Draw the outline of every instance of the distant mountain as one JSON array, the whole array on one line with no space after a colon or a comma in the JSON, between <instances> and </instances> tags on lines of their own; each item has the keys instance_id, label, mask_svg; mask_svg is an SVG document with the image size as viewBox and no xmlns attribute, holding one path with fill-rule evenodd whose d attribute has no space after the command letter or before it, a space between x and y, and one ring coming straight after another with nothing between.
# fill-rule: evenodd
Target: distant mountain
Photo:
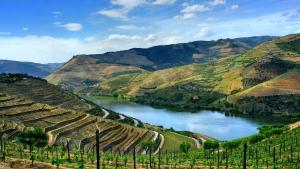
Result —
<instances>
[{"instance_id":1,"label":"distant mountain","mask_svg":"<svg viewBox=\"0 0 300 169\"><path fill-rule=\"evenodd\" d=\"M262 43L277 38L270 36L258 36L256 37L230 39L222 39L214 41L197 41L193 42L159 46L144 49L140 48L135 48L127 50L115 52L110 52L102 54L82 55L74 56L71 60L58 70L46 78L51 83L64 86L66 88L72 89L85 88L107 79L109 77L121 74L124 74L157 70L194 63L203 63L231 55L235 55L243 53Z\"/></svg>"},{"instance_id":2,"label":"distant mountain","mask_svg":"<svg viewBox=\"0 0 300 169\"><path fill-rule=\"evenodd\" d=\"M6 60L0 60L0 73L20 73L27 74L32 76L41 77L45 77L63 65L63 63L56 63L42 64L30 62L25 62Z\"/></svg>"},{"instance_id":3,"label":"distant mountain","mask_svg":"<svg viewBox=\"0 0 300 169\"><path fill-rule=\"evenodd\" d=\"M247 52L233 57L229 56L211 62L198 64L192 64L161 70L150 72L115 76L99 83L97 93L116 96L128 97L138 102L154 105L175 107L184 109L188 108L197 109L204 108L219 109L233 113L258 114L265 114L294 115L300 113L300 34L294 34L272 40L262 44L252 49Z\"/></svg>"},{"instance_id":4,"label":"distant mountain","mask_svg":"<svg viewBox=\"0 0 300 169\"><path fill-rule=\"evenodd\" d=\"M102 54L85 55L79 56L74 57L74 59L81 57L90 57L96 59L98 63L106 63L137 66L147 70L153 70L162 69L170 67L179 66L194 63L200 63L226 56L231 55L240 54L260 44L273 39L277 37L267 36L258 36L256 37L241 38L231 39L222 39L214 41L198 41L187 43L182 43L169 45L157 46L144 49L142 48L135 48L127 50L115 52L109 52Z\"/></svg>"}]
</instances>

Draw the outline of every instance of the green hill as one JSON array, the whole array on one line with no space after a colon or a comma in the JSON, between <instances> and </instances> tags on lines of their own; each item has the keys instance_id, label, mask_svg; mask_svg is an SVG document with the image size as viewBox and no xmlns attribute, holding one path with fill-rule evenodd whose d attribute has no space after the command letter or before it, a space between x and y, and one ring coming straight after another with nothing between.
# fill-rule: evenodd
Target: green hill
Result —
<instances>
[{"instance_id":1,"label":"green hill","mask_svg":"<svg viewBox=\"0 0 300 169\"><path fill-rule=\"evenodd\" d=\"M199 64L194 64L150 72L139 73L114 77L100 83L98 94L105 94L116 93L130 97L134 100L143 103L181 108L190 108L194 109L203 108L218 108L224 110L233 110L242 113L257 113L252 108L258 106L262 110L258 112L271 113L292 114L300 113L300 107L297 101L299 97L299 63L300 54L297 49L299 48L300 34L286 36L263 44L243 54L236 56L230 56L207 63ZM285 104L283 100L277 98L281 97L288 97L289 103L292 102L295 106L294 110L283 108L271 107L264 104L264 99L268 102L272 102L273 98L279 103ZM256 103L255 99L259 97L261 103Z\"/></svg>"},{"instance_id":2,"label":"green hill","mask_svg":"<svg viewBox=\"0 0 300 169\"><path fill-rule=\"evenodd\" d=\"M193 63L204 63L231 55L241 54L262 43L276 38L277 37L262 36L258 37L241 38L231 39L222 39L215 41L198 41L187 43L159 46L144 49L138 48L115 52L110 52L102 54L82 55L75 56L61 68L50 75L46 78L50 83L61 86L65 89L72 90L78 93L86 93L93 92L97 85L109 78L124 74L133 76L137 73L164 69L172 67L185 65Z\"/></svg>"},{"instance_id":3,"label":"green hill","mask_svg":"<svg viewBox=\"0 0 300 169\"><path fill-rule=\"evenodd\" d=\"M172 135L173 139L179 138L184 141L195 142L191 137L165 132L161 129L147 124L144 125L140 120L122 115L94 104L69 92L67 92L47 82L46 80L22 74L0 74L0 138L3 136L12 138L22 131L28 130L33 127L40 128L48 134L49 138L48 142L49 146L66 144L68 139L73 149L78 149L91 148L95 143L95 131L100 129L101 137L101 149L105 151L110 150L114 152L131 152L135 146L138 153L145 150L139 145L143 142L150 141L154 141L156 145L168 150L174 150L178 149L181 142L174 143L170 142L168 138L161 140L162 135Z\"/></svg>"}]
</instances>

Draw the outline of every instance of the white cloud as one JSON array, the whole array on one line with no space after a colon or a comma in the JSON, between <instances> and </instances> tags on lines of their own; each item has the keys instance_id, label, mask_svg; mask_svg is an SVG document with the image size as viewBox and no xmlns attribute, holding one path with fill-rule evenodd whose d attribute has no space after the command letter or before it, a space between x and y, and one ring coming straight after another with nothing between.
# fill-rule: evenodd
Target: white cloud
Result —
<instances>
[{"instance_id":1,"label":"white cloud","mask_svg":"<svg viewBox=\"0 0 300 169\"><path fill-rule=\"evenodd\" d=\"M235 4L230 7L232 8L230 9L235 10L239 8L239 5L237 4Z\"/></svg>"},{"instance_id":2,"label":"white cloud","mask_svg":"<svg viewBox=\"0 0 300 169\"><path fill-rule=\"evenodd\" d=\"M27 27L23 27L22 30L24 31L28 31L30 29Z\"/></svg>"},{"instance_id":3,"label":"white cloud","mask_svg":"<svg viewBox=\"0 0 300 169\"><path fill-rule=\"evenodd\" d=\"M84 27L79 23L69 23L63 24L60 22L54 22L53 24L59 27L65 28L66 30L73 31L79 31Z\"/></svg>"},{"instance_id":4,"label":"white cloud","mask_svg":"<svg viewBox=\"0 0 300 169\"><path fill-rule=\"evenodd\" d=\"M181 10L181 13L183 14L175 16L174 19L181 19L185 20L193 18L197 16L197 13L204 12L210 10L207 6L198 4L190 5L186 3L183 4L184 8L184 9Z\"/></svg>"},{"instance_id":5,"label":"white cloud","mask_svg":"<svg viewBox=\"0 0 300 169\"><path fill-rule=\"evenodd\" d=\"M11 35L13 33L9 32L0 32L0 36L3 35Z\"/></svg>"},{"instance_id":6,"label":"white cloud","mask_svg":"<svg viewBox=\"0 0 300 169\"><path fill-rule=\"evenodd\" d=\"M115 41L124 40L141 40L142 38L142 37L135 35L131 36L118 34L112 34L111 36L110 34L106 40L109 41L113 41L117 40Z\"/></svg>"},{"instance_id":7,"label":"white cloud","mask_svg":"<svg viewBox=\"0 0 300 169\"><path fill-rule=\"evenodd\" d=\"M214 34L213 33L209 31L209 28L205 26L206 27L202 27L199 32L198 32L194 35L194 39L195 38L198 40L204 40L209 39L210 36Z\"/></svg>"},{"instance_id":8,"label":"white cloud","mask_svg":"<svg viewBox=\"0 0 300 169\"><path fill-rule=\"evenodd\" d=\"M147 42L153 42L157 40L157 39L156 35L152 34L151 34L149 35L145 38L146 43Z\"/></svg>"},{"instance_id":9,"label":"white cloud","mask_svg":"<svg viewBox=\"0 0 300 169\"><path fill-rule=\"evenodd\" d=\"M194 13L183 13L185 14L175 16L174 19L178 19L187 20L193 18L197 17L196 16L196 14Z\"/></svg>"},{"instance_id":10,"label":"white cloud","mask_svg":"<svg viewBox=\"0 0 300 169\"><path fill-rule=\"evenodd\" d=\"M194 5L190 5L189 7L189 5L184 8L181 12L182 13L193 13L204 12L208 10L209 10L209 8L203 5L196 4Z\"/></svg>"},{"instance_id":11,"label":"white cloud","mask_svg":"<svg viewBox=\"0 0 300 169\"><path fill-rule=\"evenodd\" d=\"M123 19L126 19L127 18L127 14L129 11L125 9L104 9L102 10L101 10L97 13L108 17Z\"/></svg>"},{"instance_id":12,"label":"white cloud","mask_svg":"<svg viewBox=\"0 0 300 169\"><path fill-rule=\"evenodd\" d=\"M100 14L109 17L123 19L127 19L127 16L130 11L136 7L140 5L145 3L147 1L143 0L111 0L111 3L114 5L118 6L118 8L108 9L103 9L99 11L98 10L98 14Z\"/></svg>"},{"instance_id":13,"label":"white cloud","mask_svg":"<svg viewBox=\"0 0 300 169\"><path fill-rule=\"evenodd\" d=\"M118 29L127 30L131 30L142 29L142 27L139 27L135 25L121 25L117 26Z\"/></svg>"},{"instance_id":14,"label":"white cloud","mask_svg":"<svg viewBox=\"0 0 300 169\"><path fill-rule=\"evenodd\" d=\"M125 8L129 8L131 9L140 5L146 2L145 0L111 0L111 3L115 5L119 5L125 7Z\"/></svg>"},{"instance_id":15,"label":"white cloud","mask_svg":"<svg viewBox=\"0 0 300 169\"><path fill-rule=\"evenodd\" d=\"M73 38L58 38L50 36L35 36L37 35L18 37L13 37L9 36L5 37L0 37L0 59L14 60L25 61L31 61L40 63L61 62L65 62L75 55L80 54L89 54L102 53L112 51L126 50L126 49L142 47L143 48L152 46L156 45L167 44L171 44L180 42L181 38L177 36L160 37L155 34L149 34L144 36L138 35L111 34L103 38L97 38L92 36L83 39Z\"/></svg>"},{"instance_id":16,"label":"white cloud","mask_svg":"<svg viewBox=\"0 0 300 169\"><path fill-rule=\"evenodd\" d=\"M158 5L167 5L172 4L176 2L176 0L156 0L152 3Z\"/></svg>"},{"instance_id":17,"label":"white cloud","mask_svg":"<svg viewBox=\"0 0 300 169\"><path fill-rule=\"evenodd\" d=\"M52 14L53 17L56 18L60 17L64 14L62 12L58 11L53 11Z\"/></svg>"},{"instance_id":18,"label":"white cloud","mask_svg":"<svg viewBox=\"0 0 300 169\"><path fill-rule=\"evenodd\" d=\"M171 44L175 44L180 42L181 38L182 37L176 36L169 36L169 37L162 39L162 44L166 45Z\"/></svg>"},{"instance_id":19,"label":"white cloud","mask_svg":"<svg viewBox=\"0 0 300 169\"><path fill-rule=\"evenodd\" d=\"M226 0L211 0L210 5L214 6L221 5L226 3Z\"/></svg>"},{"instance_id":20,"label":"white cloud","mask_svg":"<svg viewBox=\"0 0 300 169\"><path fill-rule=\"evenodd\" d=\"M86 41L94 41L96 38L92 36L88 37L87 37L83 40Z\"/></svg>"}]
</instances>

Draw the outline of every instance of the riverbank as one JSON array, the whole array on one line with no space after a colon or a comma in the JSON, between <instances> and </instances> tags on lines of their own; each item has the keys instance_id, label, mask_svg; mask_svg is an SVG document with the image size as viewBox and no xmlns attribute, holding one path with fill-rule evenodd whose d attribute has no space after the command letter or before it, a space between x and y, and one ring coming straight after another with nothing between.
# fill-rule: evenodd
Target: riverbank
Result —
<instances>
[{"instance_id":1,"label":"riverbank","mask_svg":"<svg viewBox=\"0 0 300 169\"><path fill-rule=\"evenodd\" d=\"M161 127L161 128L170 129L178 131L190 131L194 133L200 133L205 136L205 134L209 138L215 138L218 140L228 140L235 139L248 136L254 134L258 132L257 128L263 125L270 124L275 124L282 123L284 120L280 117L256 116L242 115L230 114L219 111L201 110L191 112L187 110L185 111L177 111L171 110L167 108L160 108L142 104L131 102L127 100L122 99L113 97L101 96L95 97L89 97L88 99L99 105L111 110L118 112L142 121L149 124ZM288 124L287 120L284 124Z\"/></svg>"}]
</instances>

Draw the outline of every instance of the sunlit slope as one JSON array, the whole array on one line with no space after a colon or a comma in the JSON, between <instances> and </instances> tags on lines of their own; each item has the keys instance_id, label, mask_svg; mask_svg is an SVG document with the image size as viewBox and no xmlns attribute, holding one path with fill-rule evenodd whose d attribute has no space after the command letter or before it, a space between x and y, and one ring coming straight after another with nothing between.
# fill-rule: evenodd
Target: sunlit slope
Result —
<instances>
[{"instance_id":1,"label":"sunlit slope","mask_svg":"<svg viewBox=\"0 0 300 169\"><path fill-rule=\"evenodd\" d=\"M63 88L78 91L89 87L95 85L100 81L104 80L108 76L113 76L118 73L121 72L129 73L134 72L138 72L143 71L142 69L134 66L130 66L114 64L102 63L97 62L97 60L91 57L87 56L75 56L67 63L64 66L47 77L46 78L49 82L53 84L62 86Z\"/></svg>"},{"instance_id":2,"label":"sunlit slope","mask_svg":"<svg viewBox=\"0 0 300 169\"><path fill-rule=\"evenodd\" d=\"M153 104L170 105L192 107L208 107L217 100L233 94L236 98L240 96L265 96L276 95L299 94L299 61L300 35L296 34L283 37L263 44L258 46L246 53L236 56L230 56L205 64L196 64L161 70L150 73L142 73L133 75L128 78L124 78L124 76L118 76L107 80L100 83L100 92L109 93L115 92L121 94L128 95L141 102ZM118 87L115 87L116 82Z\"/></svg>"},{"instance_id":3,"label":"sunlit slope","mask_svg":"<svg viewBox=\"0 0 300 169\"><path fill-rule=\"evenodd\" d=\"M300 94L300 83L299 85L300 79L300 70L296 69L291 71L287 73L285 73L275 78L268 81L264 82L245 90L234 95L230 96L230 98L240 97L253 96L268 96L277 95L296 94Z\"/></svg>"},{"instance_id":4,"label":"sunlit slope","mask_svg":"<svg viewBox=\"0 0 300 169\"><path fill-rule=\"evenodd\" d=\"M135 48L123 51L109 52L101 54L79 55L75 56L61 68L46 78L50 83L62 86L63 88L70 89L78 93L84 93L84 94L93 92L97 85L102 82L117 75L124 74L131 76L132 73L139 73L147 71L161 70L163 69L195 63L205 63L225 57L229 55L235 55L243 53L264 42L274 39L277 37L263 36L259 36L257 37L253 37L230 39L222 39L214 41L198 41L192 42L158 46L147 48Z\"/></svg>"},{"instance_id":5,"label":"sunlit slope","mask_svg":"<svg viewBox=\"0 0 300 169\"><path fill-rule=\"evenodd\" d=\"M101 133L101 140L100 138L101 149L106 150L110 150L114 152L128 152L132 151L134 146L138 146L141 142L151 140L154 138L155 132L143 128L139 128L119 123L115 121L105 119L92 115L74 111L69 109L64 109L51 106L47 104L43 104L21 98L20 96L8 95L2 90L0 98L0 116L1 114L0 123L0 135L12 136L18 132L24 130L25 127L38 127L44 130L49 136L49 145L59 145L66 144L67 140L69 140L73 148L93 147L95 143L95 131L98 129ZM159 145L159 140L154 140L152 141L157 141ZM142 152L140 148L137 151Z\"/></svg>"},{"instance_id":6,"label":"sunlit slope","mask_svg":"<svg viewBox=\"0 0 300 169\"><path fill-rule=\"evenodd\" d=\"M95 131L99 128L101 135L101 146L103 150L111 150L115 152L131 152L136 145L137 152L144 152L140 145L145 141L155 141L160 148L167 147L163 149L170 149L169 145L164 143L163 136L156 131L164 130L149 124L145 125L139 120L120 114L96 105L69 92L63 90L46 82L45 80L21 74L0 74L0 137L3 135L12 136L27 127L37 127L41 128L49 134L49 145L55 144L60 145L70 139L74 148L92 147L95 143ZM178 150L180 142L172 145L171 147ZM184 138L193 142L194 139L187 137ZM184 137L177 133L178 138Z\"/></svg>"},{"instance_id":7,"label":"sunlit slope","mask_svg":"<svg viewBox=\"0 0 300 169\"><path fill-rule=\"evenodd\" d=\"M0 92L4 92L9 95L13 95L21 97L25 99L31 100L35 102L46 104L57 107L65 109L70 109L74 111L84 112L107 118L108 119L115 120L120 122L129 124L134 125L143 125L140 121L117 113L109 110L104 109L104 108L90 102L70 92L66 91L62 89L57 86L47 83L47 81L39 78L36 78L21 74L0 74Z\"/></svg>"}]
</instances>

